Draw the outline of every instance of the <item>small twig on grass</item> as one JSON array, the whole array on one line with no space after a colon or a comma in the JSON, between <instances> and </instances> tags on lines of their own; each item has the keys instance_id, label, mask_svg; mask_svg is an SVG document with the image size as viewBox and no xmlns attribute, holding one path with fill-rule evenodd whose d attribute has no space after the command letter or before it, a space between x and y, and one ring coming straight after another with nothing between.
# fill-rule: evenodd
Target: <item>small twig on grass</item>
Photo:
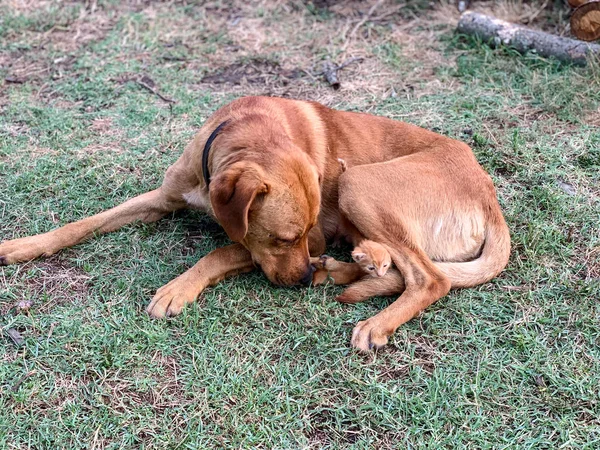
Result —
<instances>
[{"instance_id":1,"label":"small twig on grass","mask_svg":"<svg viewBox=\"0 0 600 450\"><path fill-rule=\"evenodd\" d=\"M7 76L5 77L5 81L6 83L19 84L23 84L25 81L25 79L11 76Z\"/></svg>"},{"instance_id":2,"label":"small twig on grass","mask_svg":"<svg viewBox=\"0 0 600 450\"><path fill-rule=\"evenodd\" d=\"M338 66L337 70L340 70L356 62L361 62L365 59L362 57L351 57L353 58L349 58L340 65Z\"/></svg>"},{"instance_id":3,"label":"small twig on grass","mask_svg":"<svg viewBox=\"0 0 600 450\"><path fill-rule=\"evenodd\" d=\"M33 370L20 377L17 381L11 388L12 393L16 393L19 389L23 382L29 377L35 374L36 372L37 371Z\"/></svg>"},{"instance_id":4,"label":"small twig on grass","mask_svg":"<svg viewBox=\"0 0 600 450\"><path fill-rule=\"evenodd\" d=\"M323 70L322 74L323 74L326 80L334 90L338 90L341 86L341 85L337 77L338 66L327 59L323 64Z\"/></svg>"},{"instance_id":5,"label":"small twig on grass","mask_svg":"<svg viewBox=\"0 0 600 450\"><path fill-rule=\"evenodd\" d=\"M157 96L162 100L168 103L177 103L177 101L173 99L166 97L159 92L152 86L155 83L151 79L146 76L137 79L133 79L135 82L152 93Z\"/></svg>"},{"instance_id":6,"label":"small twig on grass","mask_svg":"<svg viewBox=\"0 0 600 450\"><path fill-rule=\"evenodd\" d=\"M323 61L323 70L321 73L325 78L328 83L332 86L334 90L338 90L341 86L336 73L351 64L358 62L361 62L365 59L362 57L353 57L348 59L341 64L337 65L333 63L329 60Z\"/></svg>"},{"instance_id":7,"label":"small twig on grass","mask_svg":"<svg viewBox=\"0 0 600 450\"><path fill-rule=\"evenodd\" d=\"M353 38L357 31L368 21L375 11L385 0L378 0L375 4L374 3L363 19L358 22L349 34L348 38Z\"/></svg>"},{"instance_id":8,"label":"small twig on grass","mask_svg":"<svg viewBox=\"0 0 600 450\"><path fill-rule=\"evenodd\" d=\"M545 9L549 2L549 0L545 0L545 1L541 6L541 7L536 10L531 16L527 17L527 23L531 23L539 16L541 12Z\"/></svg>"}]
</instances>

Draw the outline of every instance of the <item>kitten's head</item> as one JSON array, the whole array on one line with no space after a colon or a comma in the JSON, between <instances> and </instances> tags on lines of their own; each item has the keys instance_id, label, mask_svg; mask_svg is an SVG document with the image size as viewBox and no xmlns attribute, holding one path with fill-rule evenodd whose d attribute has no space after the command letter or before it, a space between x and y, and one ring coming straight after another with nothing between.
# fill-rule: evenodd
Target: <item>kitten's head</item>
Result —
<instances>
[{"instance_id":1,"label":"kitten's head","mask_svg":"<svg viewBox=\"0 0 600 450\"><path fill-rule=\"evenodd\" d=\"M391 264L391 258L389 252L380 244L370 240L363 240L352 252L352 258L364 271L375 277L381 277L385 275Z\"/></svg>"}]
</instances>

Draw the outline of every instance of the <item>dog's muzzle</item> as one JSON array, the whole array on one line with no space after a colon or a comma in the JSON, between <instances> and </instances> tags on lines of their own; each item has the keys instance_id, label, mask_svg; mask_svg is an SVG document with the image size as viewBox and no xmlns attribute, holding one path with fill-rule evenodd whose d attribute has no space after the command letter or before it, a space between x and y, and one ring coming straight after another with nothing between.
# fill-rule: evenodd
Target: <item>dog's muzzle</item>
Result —
<instances>
[{"instance_id":1,"label":"dog's muzzle","mask_svg":"<svg viewBox=\"0 0 600 450\"><path fill-rule=\"evenodd\" d=\"M305 286L309 286L311 284L313 277L313 275L316 269L311 265L309 263L307 270L303 276L300 280L300 283Z\"/></svg>"}]
</instances>

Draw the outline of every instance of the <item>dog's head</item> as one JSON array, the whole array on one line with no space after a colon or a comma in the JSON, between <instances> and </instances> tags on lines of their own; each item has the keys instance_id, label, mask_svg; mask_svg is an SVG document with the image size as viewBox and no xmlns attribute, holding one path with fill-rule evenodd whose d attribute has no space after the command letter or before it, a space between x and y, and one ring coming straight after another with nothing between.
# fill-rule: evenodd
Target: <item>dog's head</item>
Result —
<instances>
[{"instance_id":1,"label":"dog's head","mask_svg":"<svg viewBox=\"0 0 600 450\"><path fill-rule=\"evenodd\" d=\"M235 162L218 173L210 184L210 199L214 214L231 239L244 245L250 252L254 261L272 282L282 285L307 284L312 280L313 269L309 262L308 233L317 223L320 205L319 175L313 162L299 148L292 151L274 153L268 158Z\"/></svg>"}]
</instances>

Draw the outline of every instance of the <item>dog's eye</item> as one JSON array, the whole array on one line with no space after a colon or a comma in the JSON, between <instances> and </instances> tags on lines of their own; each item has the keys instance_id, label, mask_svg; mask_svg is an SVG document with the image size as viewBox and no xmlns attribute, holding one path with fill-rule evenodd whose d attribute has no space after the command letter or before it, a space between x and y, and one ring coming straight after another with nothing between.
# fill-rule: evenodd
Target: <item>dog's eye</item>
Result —
<instances>
[{"instance_id":1,"label":"dog's eye","mask_svg":"<svg viewBox=\"0 0 600 450\"><path fill-rule=\"evenodd\" d=\"M296 244L298 242L299 238L289 239L278 238L276 240L279 245L286 246L292 246Z\"/></svg>"}]
</instances>

